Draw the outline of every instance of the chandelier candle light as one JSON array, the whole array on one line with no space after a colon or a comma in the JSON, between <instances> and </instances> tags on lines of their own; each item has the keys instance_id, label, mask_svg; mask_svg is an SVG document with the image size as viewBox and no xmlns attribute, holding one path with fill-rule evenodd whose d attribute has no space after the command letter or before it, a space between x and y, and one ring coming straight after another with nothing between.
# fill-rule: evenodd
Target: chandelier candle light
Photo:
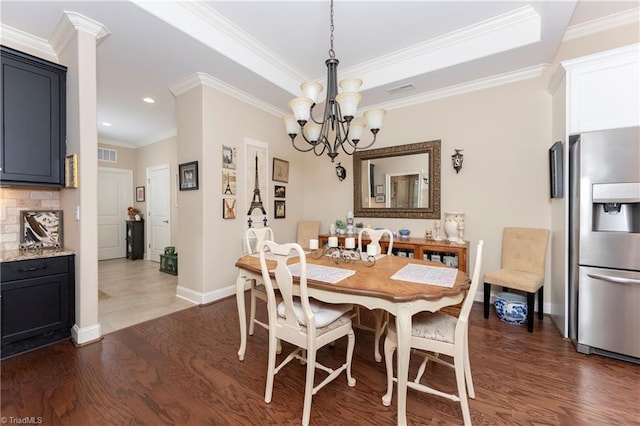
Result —
<instances>
[{"instance_id":1,"label":"chandelier candle light","mask_svg":"<svg viewBox=\"0 0 640 426\"><path fill-rule=\"evenodd\" d=\"M366 149L374 144L377 134L381 127L383 118L386 113L385 109L376 109L367 111L363 114L367 121L367 125L373 135L373 141L367 146L358 146L365 124L360 121L353 121L359 103L362 97L358 92L363 80L356 78L342 79L337 85L337 68L339 61L335 57L333 46L334 38L334 19L333 0L331 0L330 13L330 41L329 58L325 62L327 69L327 89L323 116L320 122L313 117L313 110L323 89L322 84L315 82L303 82L300 87L305 97L292 99L289 104L294 115L287 115L283 117L287 133L290 137L294 148L299 151L304 152L313 151L315 155L320 156L326 151L332 163L339 153L339 148L348 155L352 155L358 149ZM302 148L296 146L295 140L298 133L298 129L307 145ZM306 125L311 118L313 123ZM338 85L342 90L338 94Z\"/></svg>"}]
</instances>

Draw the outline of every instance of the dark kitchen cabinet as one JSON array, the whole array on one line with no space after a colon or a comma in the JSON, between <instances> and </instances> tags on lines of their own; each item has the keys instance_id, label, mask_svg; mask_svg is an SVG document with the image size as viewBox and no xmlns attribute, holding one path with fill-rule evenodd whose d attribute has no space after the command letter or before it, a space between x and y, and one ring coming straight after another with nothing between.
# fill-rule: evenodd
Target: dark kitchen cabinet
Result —
<instances>
[{"instance_id":1,"label":"dark kitchen cabinet","mask_svg":"<svg viewBox=\"0 0 640 426\"><path fill-rule=\"evenodd\" d=\"M5 262L0 264L2 279L0 284L1 304L0 308L1 326L1 355L3 359L10 356L69 338L75 319L75 282L74 255L63 255L61 256Z\"/></svg>"},{"instance_id":2,"label":"dark kitchen cabinet","mask_svg":"<svg viewBox=\"0 0 640 426\"><path fill-rule=\"evenodd\" d=\"M0 179L3 184L20 185L64 186L64 160L66 152L66 67L2 46L0 46L2 72L1 97L2 120L0 122L1 146L0 153Z\"/></svg>"},{"instance_id":3,"label":"dark kitchen cabinet","mask_svg":"<svg viewBox=\"0 0 640 426\"><path fill-rule=\"evenodd\" d=\"M141 221L126 221L126 258L133 260L144 258L144 221L140 220Z\"/></svg>"}]
</instances>

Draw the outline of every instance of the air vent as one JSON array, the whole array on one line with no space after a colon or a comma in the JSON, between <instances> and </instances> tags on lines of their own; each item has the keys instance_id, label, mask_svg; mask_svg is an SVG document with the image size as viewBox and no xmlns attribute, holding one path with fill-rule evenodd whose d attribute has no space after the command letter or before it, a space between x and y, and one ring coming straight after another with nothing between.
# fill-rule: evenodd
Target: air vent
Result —
<instances>
[{"instance_id":1,"label":"air vent","mask_svg":"<svg viewBox=\"0 0 640 426\"><path fill-rule=\"evenodd\" d=\"M409 83L394 88L388 89L387 88L387 93L391 95L408 91L416 89L413 83Z\"/></svg>"},{"instance_id":2,"label":"air vent","mask_svg":"<svg viewBox=\"0 0 640 426\"><path fill-rule=\"evenodd\" d=\"M98 148L98 160L101 161L113 163L117 163L117 151L112 149Z\"/></svg>"}]
</instances>

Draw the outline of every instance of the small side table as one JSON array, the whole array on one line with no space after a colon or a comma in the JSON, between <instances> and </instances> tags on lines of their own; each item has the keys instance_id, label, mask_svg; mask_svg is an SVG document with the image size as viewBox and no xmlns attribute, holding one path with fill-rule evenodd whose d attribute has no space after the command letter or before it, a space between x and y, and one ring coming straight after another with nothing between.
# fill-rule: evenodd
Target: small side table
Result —
<instances>
[{"instance_id":1,"label":"small side table","mask_svg":"<svg viewBox=\"0 0 640 426\"><path fill-rule=\"evenodd\" d=\"M174 275L178 275L178 255L176 254L171 255L167 254L160 254L160 271L163 272Z\"/></svg>"}]
</instances>

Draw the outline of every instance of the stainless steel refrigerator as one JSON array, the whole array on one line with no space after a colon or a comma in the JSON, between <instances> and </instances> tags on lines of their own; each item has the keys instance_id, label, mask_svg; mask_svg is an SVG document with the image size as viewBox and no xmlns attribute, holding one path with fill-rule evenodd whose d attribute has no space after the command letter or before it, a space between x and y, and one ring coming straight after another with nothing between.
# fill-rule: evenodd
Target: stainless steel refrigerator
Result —
<instances>
[{"instance_id":1,"label":"stainless steel refrigerator","mask_svg":"<svg viewBox=\"0 0 640 426\"><path fill-rule=\"evenodd\" d=\"M580 353L595 353L640 363L640 127L584 133L569 138L569 231L570 235L569 254L570 267L569 280L569 334Z\"/></svg>"}]
</instances>

